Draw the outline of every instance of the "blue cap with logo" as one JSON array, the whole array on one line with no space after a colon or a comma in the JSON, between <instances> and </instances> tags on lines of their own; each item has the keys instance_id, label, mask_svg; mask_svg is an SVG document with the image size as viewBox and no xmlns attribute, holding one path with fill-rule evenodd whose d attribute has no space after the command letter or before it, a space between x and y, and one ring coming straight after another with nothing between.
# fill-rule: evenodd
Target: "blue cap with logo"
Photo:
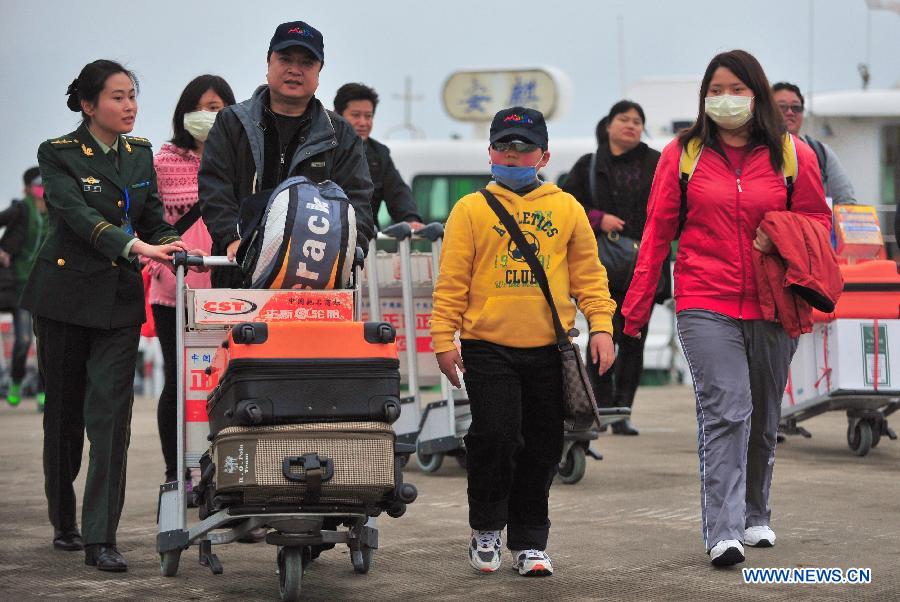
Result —
<instances>
[{"instance_id":1,"label":"blue cap with logo","mask_svg":"<svg viewBox=\"0 0 900 602\"><path fill-rule=\"evenodd\" d=\"M301 46L310 51L320 62L324 63L324 41L321 32L304 22L300 21L281 23L270 40L269 52L278 52L292 46Z\"/></svg>"}]
</instances>

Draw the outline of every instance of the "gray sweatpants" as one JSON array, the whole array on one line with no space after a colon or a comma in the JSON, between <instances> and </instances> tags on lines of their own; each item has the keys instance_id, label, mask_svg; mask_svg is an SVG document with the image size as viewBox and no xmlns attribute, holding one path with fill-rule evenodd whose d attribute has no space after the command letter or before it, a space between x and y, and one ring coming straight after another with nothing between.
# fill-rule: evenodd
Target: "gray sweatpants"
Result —
<instances>
[{"instance_id":1,"label":"gray sweatpants","mask_svg":"<svg viewBox=\"0 0 900 602\"><path fill-rule=\"evenodd\" d=\"M678 334L691 371L696 399L701 487L702 531L707 552L721 540L742 540L745 527L768 525L770 520L769 497L782 396L787 382L789 367L797 342L787 335L780 324L761 320L741 320L704 310L685 310L677 314Z\"/></svg>"}]
</instances>

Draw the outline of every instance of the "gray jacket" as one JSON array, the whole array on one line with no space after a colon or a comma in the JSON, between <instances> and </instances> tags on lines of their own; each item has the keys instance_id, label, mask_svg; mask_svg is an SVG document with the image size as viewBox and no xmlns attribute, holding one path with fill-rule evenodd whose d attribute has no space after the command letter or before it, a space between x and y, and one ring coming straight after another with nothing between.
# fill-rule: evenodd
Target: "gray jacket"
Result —
<instances>
[{"instance_id":1,"label":"gray jacket","mask_svg":"<svg viewBox=\"0 0 900 602\"><path fill-rule=\"evenodd\" d=\"M260 190L266 161L265 152L268 137L277 136L275 128L266 126L266 113L271 114L268 105L268 86L260 86L249 100L224 108L218 115L206 141L199 173L199 201L203 218L213 241L212 251L214 255L224 254L226 247L238 238L237 228L241 200ZM297 147L290 160L288 177L302 175L315 181L332 180L344 190L355 210L358 237L357 244L367 251L369 241L375 234L370 201L373 189L362 141L342 118L324 108L318 99L312 98L307 110L312 117L309 134ZM229 286L227 279L213 272L213 286Z\"/></svg>"},{"instance_id":2,"label":"gray jacket","mask_svg":"<svg viewBox=\"0 0 900 602\"><path fill-rule=\"evenodd\" d=\"M834 204L856 204L855 195L851 181L832 148L825 143L804 135L805 140L815 152L820 165L826 197L830 197Z\"/></svg>"}]
</instances>

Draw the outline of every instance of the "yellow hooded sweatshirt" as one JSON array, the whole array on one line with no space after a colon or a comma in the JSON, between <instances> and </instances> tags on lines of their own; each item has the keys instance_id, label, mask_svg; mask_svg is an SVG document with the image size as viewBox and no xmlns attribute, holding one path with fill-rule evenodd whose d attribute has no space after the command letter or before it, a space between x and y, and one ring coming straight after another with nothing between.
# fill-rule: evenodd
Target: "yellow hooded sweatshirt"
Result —
<instances>
[{"instance_id":1,"label":"yellow hooded sweatshirt","mask_svg":"<svg viewBox=\"0 0 900 602\"><path fill-rule=\"evenodd\" d=\"M447 221L439 276L434 290L431 329L435 353L454 350L454 335L459 330L461 339L476 339L511 347L524 348L546 346L556 342L551 314L537 281L507 232L480 192L464 196L454 206ZM487 188L514 217L545 268L554 300L564 329L573 328L576 311L572 296L589 321L591 332L613 332L612 317L616 306L609 293L606 272L599 260L596 240L583 207L571 195L549 182L522 196L491 182Z\"/></svg>"}]
</instances>

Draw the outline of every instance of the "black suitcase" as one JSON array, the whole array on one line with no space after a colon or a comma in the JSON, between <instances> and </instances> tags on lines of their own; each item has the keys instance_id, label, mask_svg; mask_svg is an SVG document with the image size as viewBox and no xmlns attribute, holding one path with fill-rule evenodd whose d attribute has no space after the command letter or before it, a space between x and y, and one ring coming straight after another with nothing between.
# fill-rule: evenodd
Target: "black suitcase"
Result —
<instances>
[{"instance_id":1,"label":"black suitcase","mask_svg":"<svg viewBox=\"0 0 900 602\"><path fill-rule=\"evenodd\" d=\"M215 357L211 371L217 384L208 397L207 410L211 433L215 437L222 429L234 426L260 426L314 422L359 421L377 421L393 423L400 415L399 389L400 385L399 363L393 343L382 342L378 337L393 339L393 329L384 324L388 329L377 335L373 323L343 322L298 322L266 324L255 323L236 326Z\"/></svg>"}]
</instances>

